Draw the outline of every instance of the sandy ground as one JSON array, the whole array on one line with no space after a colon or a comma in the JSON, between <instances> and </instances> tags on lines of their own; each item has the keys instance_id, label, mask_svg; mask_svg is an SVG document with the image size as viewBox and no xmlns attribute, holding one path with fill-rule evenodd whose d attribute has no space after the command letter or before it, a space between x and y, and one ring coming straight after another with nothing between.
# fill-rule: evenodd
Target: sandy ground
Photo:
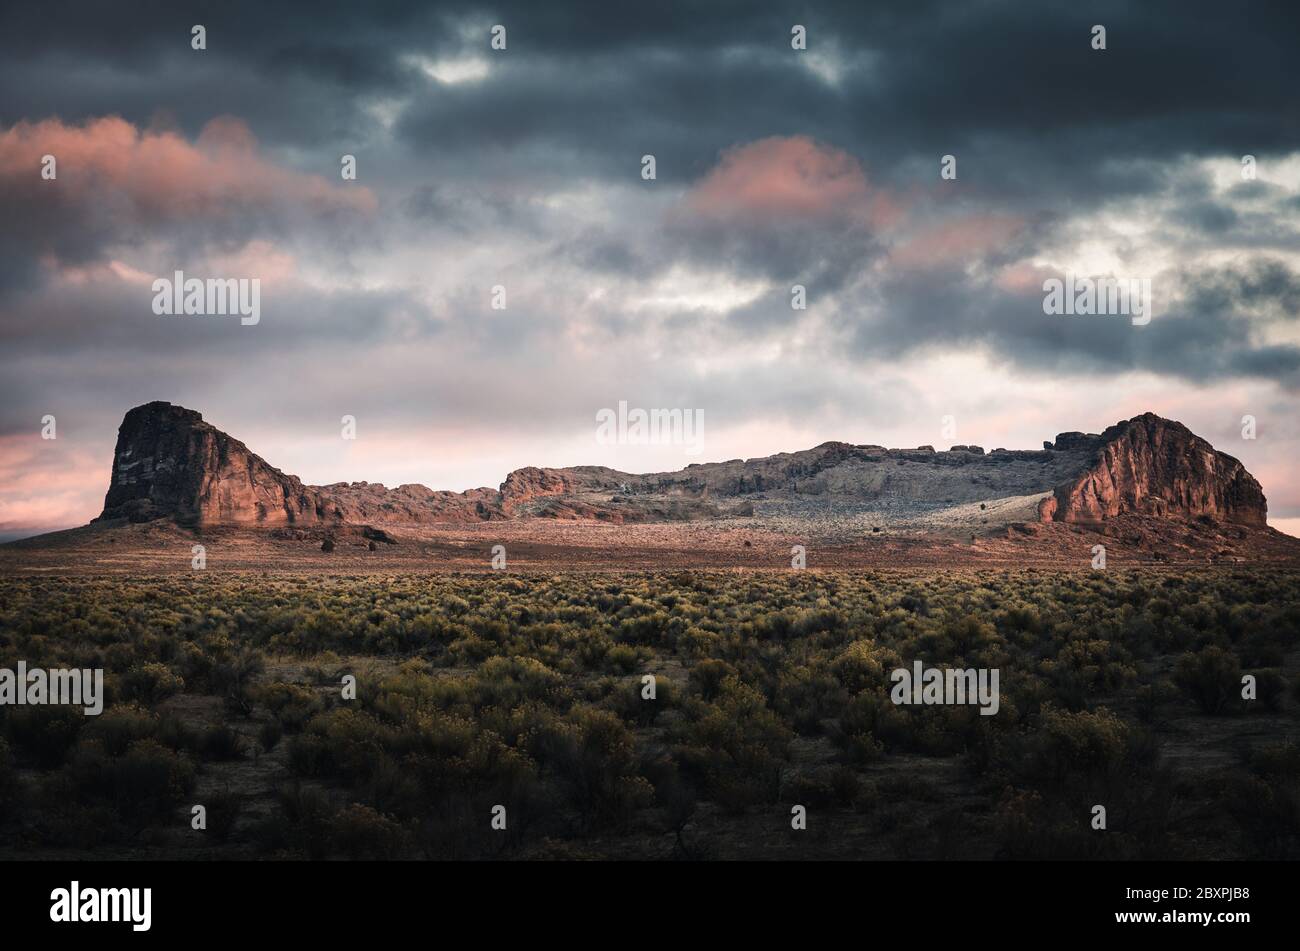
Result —
<instances>
[{"instance_id":1,"label":"sandy ground","mask_svg":"<svg viewBox=\"0 0 1300 951\"><path fill-rule=\"evenodd\" d=\"M206 570L256 571L272 574L328 574L425 573L492 570L493 546L504 546L507 570L657 570L679 568L791 569L795 546L803 546L807 568L995 568L1044 567L1091 570L1097 544L1105 547L1107 567L1267 563L1300 564L1300 540L1271 529L1193 521L1119 519L1092 526L1059 523L985 524L1006 518L1006 512L981 510L977 503L944 514L941 531L921 522L904 526L874 526L869 513L822 521L783 516L653 524L617 525L586 521L524 520L421 526L418 535L396 526L388 531L396 543L377 542L374 551L359 529L335 530L333 552L321 551L324 530L283 533L226 528L191 531L165 521L142 524L94 525L0 546L0 574L167 574L193 571L194 546L203 545ZM1002 501L1014 512L1036 496Z\"/></svg>"}]
</instances>

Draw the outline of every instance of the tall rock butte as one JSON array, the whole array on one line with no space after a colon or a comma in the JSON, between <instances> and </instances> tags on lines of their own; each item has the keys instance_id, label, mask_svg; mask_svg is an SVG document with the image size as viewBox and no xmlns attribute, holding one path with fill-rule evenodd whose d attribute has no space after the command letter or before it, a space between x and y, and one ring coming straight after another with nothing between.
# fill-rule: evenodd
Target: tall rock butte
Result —
<instances>
[{"instance_id":1,"label":"tall rock butte","mask_svg":"<svg viewBox=\"0 0 1300 951\"><path fill-rule=\"evenodd\" d=\"M218 524L274 526L355 524L394 526L534 517L620 522L682 520L750 514L756 504L814 516L820 507L933 509L1010 499L1030 503L1025 516L1045 521L1096 522L1127 514L1165 518L1209 516L1225 522L1264 526L1268 508L1260 485L1238 460L1219 451L1182 425L1148 413L1117 424L1099 434L1063 433L1041 450L983 450L978 447L897 449L833 442L803 451L753 459L691 465L671 473L633 474L596 466L515 469L497 489L482 488L456 493L407 484L394 489L364 482L309 486L265 462L239 441L206 423L198 412L161 401L130 409L119 430L111 481L100 518L145 521L166 517L185 525Z\"/></svg>"},{"instance_id":2,"label":"tall rock butte","mask_svg":"<svg viewBox=\"0 0 1300 951\"><path fill-rule=\"evenodd\" d=\"M1227 522L1264 526L1268 507L1259 483L1236 458L1216 450L1181 424L1148 413L1114 425L1095 437L1072 434L1057 438L1087 443L1096 460L1079 477L1055 487L1053 494L1039 506L1043 520L1074 521L1097 521L1124 514L1212 516Z\"/></svg>"},{"instance_id":3,"label":"tall rock butte","mask_svg":"<svg viewBox=\"0 0 1300 951\"><path fill-rule=\"evenodd\" d=\"M318 494L302 484L300 480L269 465L240 442L203 421L200 413L164 402L153 402L128 410L119 429L111 479L101 519L125 517L138 522L169 515L184 523L260 523L271 525L319 521L329 517Z\"/></svg>"}]
</instances>

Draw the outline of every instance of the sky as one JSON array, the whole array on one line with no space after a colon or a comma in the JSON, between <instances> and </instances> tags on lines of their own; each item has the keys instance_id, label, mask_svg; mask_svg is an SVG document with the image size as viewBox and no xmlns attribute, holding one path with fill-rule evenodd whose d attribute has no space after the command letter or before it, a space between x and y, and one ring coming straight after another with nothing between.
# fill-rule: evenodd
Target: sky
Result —
<instances>
[{"instance_id":1,"label":"sky","mask_svg":"<svg viewBox=\"0 0 1300 951\"><path fill-rule=\"evenodd\" d=\"M822 442L1035 448L1064 430L1095 431L1148 410L1180 421L1244 463L1263 485L1274 526L1300 535L1300 326L1300 56L1300 7L1287 3L847 2L266 4L205 3L6 5L0 16L0 540L84 523L100 512L122 414L151 399L183 404L308 484L363 480L458 490L499 484L514 467L598 464L639 472L809 448ZM181 270L187 277L259 280L260 318L155 314L153 282ZM1068 276L1150 281L1153 319L1044 313L1044 281ZM598 437L597 415L620 404L701 413L701 445L611 443ZM356 439L342 438L342 417L354 417Z\"/></svg>"}]
</instances>

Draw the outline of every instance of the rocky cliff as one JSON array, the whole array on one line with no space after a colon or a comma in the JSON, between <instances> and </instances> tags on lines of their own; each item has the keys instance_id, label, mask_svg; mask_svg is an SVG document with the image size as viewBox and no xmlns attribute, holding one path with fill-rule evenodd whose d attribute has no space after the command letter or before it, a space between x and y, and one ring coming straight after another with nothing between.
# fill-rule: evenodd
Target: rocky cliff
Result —
<instances>
[{"instance_id":1,"label":"rocky cliff","mask_svg":"<svg viewBox=\"0 0 1300 951\"><path fill-rule=\"evenodd\" d=\"M308 486L266 463L239 441L205 423L197 412L157 401L129 411L120 427L111 481L101 518L140 521L169 516L184 524L327 525L343 524L395 526L534 518L621 522L698 520L727 515L786 514L798 519L847 512L941 513L966 508L1003 514L1006 521L1038 518L1043 521L1094 522L1123 515L1204 516L1242 524L1265 525L1267 506L1259 485L1239 461L1218 451L1180 424L1147 414L1111 427L1101 434L1063 433L1041 450L983 452L979 446L901 449L829 441L810 450L753 459L691 465L674 472L634 474L593 466L548 469L529 467L512 471L498 489L480 488L456 494L411 484L392 489L366 482Z\"/></svg>"},{"instance_id":2,"label":"rocky cliff","mask_svg":"<svg viewBox=\"0 0 1300 951\"><path fill-rule=\"evenodd\" d=\"M101 518L125 517L135 522L169 515L184 523L260 523L270 525L320 521L331 517L322 498L296 478L269 465L240 442L206 423L198 412L164 402L151 402L128 411L119 429L111 479Z\"/></svg>"},{"instance_id":3,"label":"rocky cliff","mask_svg":"<svg viewBox=\"0 0 1300 951\"><path fill-rule=\"evenodd\" d=\"M1125 514L1210 516L1222 521L1263 526L1267 520L1267 504L1260 485L1237 459L1219 451L1182 425L1149 413L1115 425L1095 437L1077 433L1062 434L1053 445L1087 449L1091 457L1088 467L1076 477L1056 487L1039 508L1044 521L1095 522Z\"/></svg>"}]
</instances>

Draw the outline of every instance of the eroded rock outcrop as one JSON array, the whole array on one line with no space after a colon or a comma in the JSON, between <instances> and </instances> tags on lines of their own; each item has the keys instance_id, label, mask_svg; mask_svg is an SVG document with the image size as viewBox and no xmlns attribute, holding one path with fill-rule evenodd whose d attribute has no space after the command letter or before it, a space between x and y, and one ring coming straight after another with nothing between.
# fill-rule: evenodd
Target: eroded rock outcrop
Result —
<instances>
[{"instance_id":1,"label":"eroded rock outcrop","mask_svg":"<svg viewBox=\"0 0 1300 951\"><path fill-rule=\"evenodd\" d=\"M527 467L510 473L500 488L501 503L506 512L512 514L533 500L568 494L575 488L575 483L560 470Z\"/></svg>"},{"instance_id":2,"label":"eroded rock outcrop","mask_svg":"<svg viewBox=\"0 0 1300 951\"><path fill-rule=\"evenodd\" d=\"M1011 520L1090 522L1126 515L1169 517L1211 516L1225 522L1264 526L1268 509L1260 486L1241 464L1177 423L1149 414L1115 425L1101 434L1063 433L1041 450L996 450L986 455L979 446L961 445L937 453L930 445L907 450L829 441L806 451L693 465L670 473L632 474L604 467L522 468L510 473L500 487L448 493L409 483L393 489L366 481L312 487L268 464L242 443L205 422L197 411L156 401L128 411L119 431L112 476L101 518L140 521L169 516L186 525L219 524L309 527L344 525L401 527L525 518L626 522L683 521L779 511L801 520L844 511L941 512L986 501Z\"/></svg>"},{"instance_id":3,"label":"eroded rock outcrop","mask_svg":"<svg viewBox=\"0 0 1300 951\"><path fill-rule=\"evenodd\" d=\"M136 522L169 515L184 523L247 523L273 525L319 522L331 518L326 502L316 492L302 484L300 480L269 465L240 442L208 424L198 412L164 402L152 402L128 411L119 430L111 479L101 518L125 517Z\"/></svg>"},{"instance_id":4,"label":"eroded rock outcrop","mask_svg":"<svg viewBox=\"0 0 1300 951\"><path fill-rule=\"evenodd\" d=\"M1237 459L1219 451L1179 423L1149 413L1112 426L1099 436L1068 432L1057 437L1054 447L1089 447L1094 455L1085 471L1061 485L1040 506L1040 515L1045 521L1094 522L1127 514L1160 516L1210 516L1225 522L1264 526L1267 521L1267 504L1260 485Z\"/></svg>"},{"instance_id":5,"label":"eroded rock outcrop","mask_svg":"<svg viewBox=\"0 0 1300 951\"><path fill-rule=\"evenodd\" d=\"M272 466L241 442L205 422L198 412L164 402L152 402L128 411L119 430L112 475L101 519L125 518L139 522L168 516L185 525L212 524L280 526L400 524L491 520L505 517L500 491L484 488L461 493L436 492L421 485L404 485L394 489L366 482L310 486Z\"/></svg>"}]
</instances>

